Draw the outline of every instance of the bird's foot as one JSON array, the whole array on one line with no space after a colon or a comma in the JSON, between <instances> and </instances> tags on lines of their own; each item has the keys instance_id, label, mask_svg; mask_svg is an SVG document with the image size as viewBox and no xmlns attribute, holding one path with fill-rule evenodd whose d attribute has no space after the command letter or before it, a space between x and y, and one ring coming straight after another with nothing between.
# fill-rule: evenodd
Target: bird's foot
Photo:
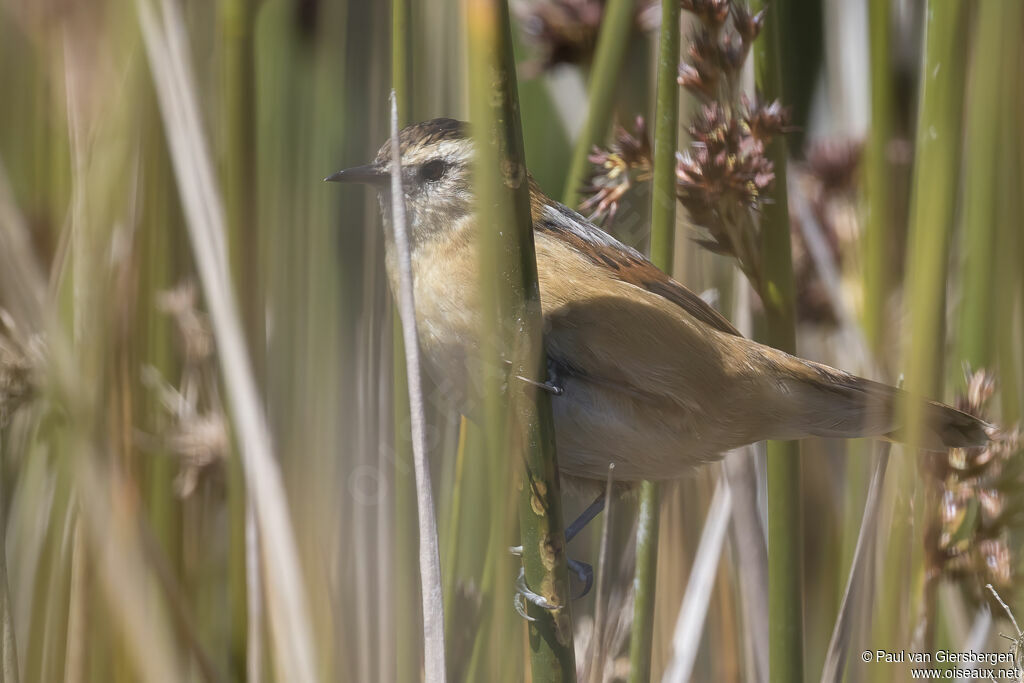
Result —
<instances>
[{"instance_id":1,"label":"bird's foot","mask_svg":"<svg viewBox=\"0 0 1024 683\"><path fill-rule=\"evenodd\" d=\"M521 567L516 580L516 592L514 596L514 606L517 612L525 619L529 621L536 620L527 614L526 607L527 602L548 610L559 609L559 605L553 604L541 595L532 591L526 583L525 570ZM575 595L572 599L577 600L586 596L590 591L593 585L594 575L593 567L586 563L569 558L567 563L570 574L583 583L583 588L579 594ZM516 556L522 556L522 546L514 546L509 548L510 553Z\"/></svg>"},{"instance_id":2,"label":"bird's foot","mask_svg":"<svg viewBox=\"0 0 1024 683\"><path fill-rule=\"evenodd\" d=\"M593 585L594 577L593 567L589 564L571 559L567 560L569 571L584 584L582 591L571 599L578 600L586 596L590 591Z\"/></svg>"},{"instance_id":3,"label":"bird's foot","mask_svg":"<svg viewBox=\"0 0 1024 683\"><path fill-rule=\"evenodd\" d=\"M526 583L525 574L525 570L521 567L516 581L516 592L514 596L514 606L518 614L528 621L537 621L534 617L529 616L527 612L526 603L528 602L540 608L552 611L560 608L560 606L549 602L545 597L530 590Z\"/></svg>"}]
</instances>

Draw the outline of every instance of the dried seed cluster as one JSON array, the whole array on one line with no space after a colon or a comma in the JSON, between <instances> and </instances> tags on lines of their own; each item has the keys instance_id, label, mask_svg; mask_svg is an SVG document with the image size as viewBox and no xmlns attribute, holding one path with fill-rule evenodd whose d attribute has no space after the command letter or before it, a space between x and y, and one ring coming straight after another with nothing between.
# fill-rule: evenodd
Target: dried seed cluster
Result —
<instances>
[{"instance_id":1,"label":"dried seed cluster","mask_svg":"<svg viewBox=\"0 0 1024 683\"><path fill-rule=\"evenodd\" d=\"M179 458L180 468L175 481L175 489L180 497L188 497L196 489L201 473L210 466L227 458L231 445L228 421L219 394L217 373L214 363L215 346L207 317L196 308L198 295L194 283L187 281L172 289L160 293L157 298L157 309L174 319L182 361L182 376L178 387L173 386L164 379L155 367L144 368L143 380L159 398L166 412L166 423L157 427L155 436L139 432L140 445L165 450Z\"/></svg>"},{"instance_id":2,"label":"dried seed cluster","mask_svg":"<svg viewBox=\"0 0 1024 683\"><path fill-rule=\"evenodd\" d=\"M683 8L700 19L700 26L690 40L686 53L687 62L680 66L678 83L695 95L702 104L688 127L691 141L687 149L677 155L676 178L677 197L703 235L696 241L714 252L734 257L755 286L760 282L757 213L775 180L774 167L764 151L773 138L787 130L788 114L778 102L764 102L757 98L749 99L740 95L741 75L752 45L763 25L764 13L752 14L744 4L730 0L681 0ZM634 133L616 126L613 142L607 149L596 149L589 159L595 166L584 190L587 198L580 207L593 213L590 218L600 221L613 218L623 196L633 187L651 178L653 168L651 146L642 118L638 118Z\"/></svg>"},{"instance_id":3,"label":"dried seed cluster","mask_svg":"<svg viewBox=\"0 0 1024 683\"><path fill-rule=\"evenodd\" d=\"M833 300L811 253L805 235L808 220L816 224L827 249L827 254L837 272L842 272L844 255L855 253L860 233L858 198L856 193L859 167L863 146L862 142L842 139L826 139L812 142L806 150L806 163L789 165L791 184L797 190L790 193L791 208L790 213L792 256L796 293L796 311L798 321L830 326L839 323L838 312L833 307ZM806 198L806 209L800 210L797 197Z\"/></svg>"},{"instance_id":4,"label":"dried seed cluster","mask_svg":"<svg viewBox=\"0 0 1024 683\"><path fill-rule=\"evenodd\" d=\"M589 197L581 204L581 209L590 213L590 219L600 222L614 218L619 202L634 183L648 182L651 178L653 169L652 150L644 118L637 116L633 133L616 124L612 145L607 149L596 147L588 157L594 168L582 192Z\"/></svg>"},{"instance_id":5,"label":"dried seed cluster","mask_svg":"<svg viewBox=\"0 0 1024 683\"><path fill-rule=\"evenodd\" d=\"M735 96L739 89L739 80L750 49L763 26L764 12L752 14L744 4L730 0L682 0L682 8L695 15L700 21L700 27L693 36L686 52L687 62L679 66L678 83L706 102L723 102L735 101Z\"/></svg>"},{"instance_id":6,"label":"dried seed cluster","mask_svg":"<svg viewBox=\"0 0 1024 683\"><path fill-rule=\"evenodd\" d=\"M14 413L36 395L39 383L38 368L42 367L43 350L41 339L23 341L10 315L0 308L0 430L4 429L9 423Z\"/></svg>"},{"instance_id":7,"label":"dried seed cluster","mask_svg":"<svg viewBox=\"0 0 1024 683\"><path fill-rule=\"evenodd\" d=\"M688 128L691 138L690 148L677 155L677 194L693 223L705 233L697 242L716 253L733 257L756 288L761 280L757 213L776 179L773 167L765 152L767 145L788 127L788 114L779 102L764 102L759 98L749 99L740 95L740 85L743 69L754 41L763 27L764 12L751 13L745 4L728 0L683 0L682 7L701 21L686 50L687 62L680 66L678 82L703 104Z\"/></svg>"},{"instance_id":8,"label":"dried seed cluster","mask_svg":"<svg viewBox=\"0 0 1024 683\"><path fill-rule=\"evenodd\" d=\"M731 254L730 245L721 240L720 224L724 219L722 208L724 204L740 205L752 210L759 207L764 191L771 187L775 178L772 163L765 155L765 145L785 127L785 116L775 104L765 109L745 101L739 117L718 102L706 103L689 128L692 141L689 150L678 154L677 174L677 194L696 224L707 229L726 252Z\"/></svg>"},{"instance_id":9,"label":"dried seed cluster","mask_svg":"<svg viewBox=\"0 0 1024 683\"><path fill-rule=\"evenodd\" d=\"M1013 597L1016 559L1011 551L1011 537L1024 533L1024 511L1019 494L1024 478L1021 454L1021 434L1018 427L995 435L994 439L984 447L952 450L947 454L928 454L921 457L921 467L934 493L936 509L931 513L925 536L926 552L926 569L931 579L942 577L960 582L968 589L967 594L976 600L990 599L984 585L989 582L1012 603ZM957 399L957 407L983 419L986 415L986 407L996 388L994 377L983 370L967 374L967 393Z\"/></svg>"},{"instance_id":10,"label":"dried seed cluster","mask_svg":"<svg viewBox=\"0 0 1024 683\"><path fill-rule=\"evenodd\" d=\"M540 54L538 58L524 65L528 75L534 75L562 64L586 65L591 62L606 4L605 0L540 0L532 2L518 2L513 5L513 11L518 19L525 38L536 47ZM648 31L655 27L652 10L655 4L647 0L636 3L635 28L640 31Z\"/></svg>"}]
</instances>

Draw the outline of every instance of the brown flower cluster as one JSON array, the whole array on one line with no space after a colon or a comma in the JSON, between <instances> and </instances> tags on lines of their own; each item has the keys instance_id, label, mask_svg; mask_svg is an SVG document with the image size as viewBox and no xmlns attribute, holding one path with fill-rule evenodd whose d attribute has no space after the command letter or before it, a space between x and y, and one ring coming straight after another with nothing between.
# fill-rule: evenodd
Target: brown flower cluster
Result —
<instances>
[{"instance_id":1,"label":"brown flower cluster","mask_svg":"<svg viewBox=\"0 0 1024 683\"><path fill-rule=\"evenodd\" d=\"M781 112L770 119L766 113L756 108L746 109L741 117L736 117L718 103L706 104L689 128L692 142L688 151L678 154L677 173L677 195L698 224L713 231L718 215L722 203L739 204L754 209L758 208L764 190L770 187L775 178L772 163L764 154L765 146L784 127L785 117ZM750 125L756 116L757 127Z\"/></svg>"},{"instance_id":2,"label":"brown flower cluster","mask_svg":"<svg viewBox=\"0 0 1024 683\"><path fill-rule=\"evenodd\" d=\"M752 283L760 283L757 213L775 179L773 165L764 152L772 139L787 129L789 115L779 103L740 97L740 78L751 47L763 25L764 13L752 14L744 4L733 0L681 0L682 6L701 21L687 49L687 62L680 67L678 83L693 93L703 104L688 128L692 140L686 150L677 155L676 180L677 197L690 214L691 221L707 235L697 241L714 252L735 257ZM581 208L592 211L595 220L612 219L621 199L634 185L652 177L651 147L640 118L635 135L618 127L613 144L606 150L596 149L589 159L597 166L584 191L590 195Z\"/></svg>"},{"instance_id":3,"label":"brown flower cluster","mask_svg":"<svg viewBox=\"0 0 1024 683\"><path fill-rule=\"evenodd\" d=\"M826 245L829 259L838 272L843 268L843 256L853 250L860 235L856 189L863 144L859 141L844 139L825 139L812 142L806 150L806 163L791 165L790 218L793 268L796 288L796 306L798 321L831 326L838 323L838 312L834 310L832 298L811 253L805 233L810 227L807 220L816 225ZM807 204L802 210L800 205L802 200Z\"/></svg>"},{"instance_id":4,"label":"brown flower cluster","mask_svg":"<svg viewBox=\"0 0 1024 683\"><path fill-rule=\"evenodd\" d=\"M652 150L644 118L637 116L633 133L616 124L612 145L607 149L595 147L588 159L594 166L582 193L589 196L580 206L581 210L590 213L589 219L600 222L613 219L623 195L637 182L645 182L651 179L653 166Z\"/></svg>"},{"instance_id":5,"label":"brown flower cluster","mask_svg":"<svg viewBox=\"0 0 1024 683\"><path fill-rule=\"evenodd\" d=\"M538 49L541 56L523 66L528 75L533 75L561 64L585 65L591 62L605 8L606 0L540 0L529 2L518 2L513 5L513 10L525 38ZM642 31L653 29L651 18L651 2L638 2L635 16L636 28Z\"/></svg>"},{"instance_id":6,"label":"brown flower cluster","mask_svg":"<svg viewBox=\"0 0 1024 683\"><path fill-rule=\"evenodd\" d=\"M1021 505L1020 490L1024 480L1020 430L1016 428L999 434L985 447L952 450L947 454L922 455L921 466L936 494L937 508L931 516L925 538L929 578L944 577L963 583L974 600L990 599L984 585L991 582L1006 599L1011 599L1014 585L1015 558L1011 548L1011 538L1024 532L1024 509ZM956 401L958 408L984 419L987 405L995 390L995 379L983 370L967 374L967 392Z\"/></svg>"},{"instance_id":7,"label":"brown flower cluster","mask_svg":"<svg viewBox=\"0 0 1024 683\"><path fill-rule=\"evenodd\" d=\"M739 113L717 102L706 103L689 128L692 141L688 150L677 155L677 196L689 213L692 221L709 236L697 241L714 252L735 257L752 282L759 282L758 252L756 244L756 222L751 214L761 207L765 193L773 184L775 177L772 163L765 154L765 148L774 136L784 131L787 121L785 111L776 104L762 106L757 100L750 102L745 97Z\"/></svg>"},{"instance_id":8,"label":"brown flower cluster","mask_svg":"<svg viewBox=\"0 0 1024 683\"><path fill-rule=\"evenodd\" d=\"M16 410L27 403L36 395L39 382L37 368L41 366L42 358L41 350L31 341L23 341L13 320L6 311L0 308L0 431L7 426Z\"/></svg>"},{"instance_id":9,"label":"brown flower cluster","mask_svg":"<svg viewBox=\"0 0 1024 683\"><path fill-rule=\"evenodd\" d=\"M808 147L806 156L808 173L819 182L821 190L820 195L824 197L851 192L856 189L858 171L863 151L863 143L859 141L840 139L827 139L814 142Z\"/></svg>"},{"instance_id":10,"label":"brown flower cluster","mask_svg":"<svg viewBox=\"0 0 1024 683\"><path fill-rule=\"evenodd\" d=\"M753 43L763 26L764 12L752 14L743 3L730 0L682 0L682 8L693 14L700 20L701 26L692 38L686 54L687 61L679 67L678 83L706 102L724 102L734 100L739 88L739 83L743 67Z\"/></svg>"},{"instance_id":11,"label":"brown flower cluster","mask_svg":"<svg viewBox=\"0 0 1024 683\"><path fill-rule=\"evenodd\" d=\"M159 399L165 410L164 419L152 435L138 430L137 438L141 446L163 450L178 457L180 466L175 482L176 493L183 498L190 496L196 488L202 473L212 465L226 460L231 446L228 422L219 393L215 359L215 346L207 317L197 307L198 293L194 282L186 281L175 288L158 294L157 309L173 318L177 332L182 363L182 375L178 387L169 384L155 367L143 368L142 379Z\"/></svg>"},{"instance_id":12,"label":"brown flower cluster","mask_svg":"<svg viewBox=\"0 0 1024 683\"><path fill-rule=\"evenodd\" d=\"M693 222L707 234L697 242L715 253L733 257L755 287L760 281L757 211L775 180L774 168L764 152L772 138L786 130L788 119L787 111L777 102L762 102L759 97L752 100L740 96L742 72L754 41L763 27L764 12L752 13L744 3L731 0L682 0L682 7L699 19L700 25L686 49L686 62L680 66L678 82L704 104L689 127L691 142L689 148L677 156L677 197L688 211Z\"/></svg>"}]
</instances>

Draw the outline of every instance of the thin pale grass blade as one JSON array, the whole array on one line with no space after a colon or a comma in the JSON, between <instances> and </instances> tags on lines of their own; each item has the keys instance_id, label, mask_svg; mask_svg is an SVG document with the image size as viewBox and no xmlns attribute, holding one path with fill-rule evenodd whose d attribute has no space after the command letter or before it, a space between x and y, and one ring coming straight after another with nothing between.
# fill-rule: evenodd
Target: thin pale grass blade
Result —
<instances>
[{"instance_id":1,"label":"thin pale grass blade","mask_svg":"<svg viewBox=\"0 0 1024 683\"><path fill-rule=\"evenodd\" d=\"M879 445L879 452L875 462L865 504L862 522L855 549L850 572L825 659L821 679L822 683L841 683L854 625L855 605L865 604L862 593L866 588L874 558L874 540L877 534L882 488L892 444L886 442Z\"/></svg>"},{"instance_id":2,"label":"thin pale grass blade","mask_svg":"<svg viewBox=\"0 0 1024 683\"><path fill-rule=\"evenodd\" d=\"M728 484L724 478L719 478L709 509L682 604L680 608L672 641L672 658L662 678L662 683L684 683L690 679L699 646L727 528L731 516L732 498Z\"/></svg>"},{"instance_id":3,"label":"thin pale grass blade","mask_svg":"<svg viewBox=\"0 0 1024 683\"><path fill-rule=\"evenodd\" d=\"M753 669L756 681L768 681L768 614L767 591L768 581L767 548L765 530L758 507L758 487L754 447L748 447L729 452L723 462L723 474L733 495L732 502L731 529L736 551L743 629L748 651L752 656Z\"/></svg>"},{"instance_id":4,"label":"thin pale grass blade","mask_svg":"<svg viewBox=\"0 0 1024 683\"><path fill-rule=\"evenodd\" d=\"M985 652L985 646L988 641L993 621L992 611L986 607L979 608L963 641L953 641L965 643L961 652L967 653L972 652ZM961 668L968 669L978 669L982 661L970 660Z\"/></svg>"},{"instance_id":5,"label":"thin pale grass blade","mask_svg":"<svg viewBox=\"0 0 1024 683\"><path fill-rule=\"evenodd\" d=\"M991 592L1005 612L1012 624L1016 633L1017 638L1024 636L1024 632L1022 632L1012 611L993 586L990 584L986 584L986 588Z\"/></svg>"},{"instance_id":6,"label":"thin pale grass blade","mask_svg":"<svg viewBox=\"0 0 1024 683\"><path fill-rule=\"evenodd\" d=\"M608 654L604 649L602 635L605 627L606 591L605 587L613 497L612 492L615 464L609 462L606 484L604 510L601 528L597 570L596 575L595 611L593 621L592 634L587 654L590 669L577 677L581 680L601 683L604 679L604 665Z\"/></svg>"},{"instance_id":7,"label":"thin pale grass blade","mask_svg":"<svg viewBox=\"0 0 1024 683\"><path fill-rule=\"evenodd\" d=\"M256 513L250 497L245 504L245 560L246 582L247 626L246 670L248 683L262 683L263 642L264 629L262 596L260 588L262 581L259 559L259 538Z\"/></svg>"},{"instance_id":8,"label":"thin pale grass blade","mask_svg":"<svg viewBox=\"0 0 1024 683\"><path fill-rule=\"evenodd\" d=\"M445 683L444 612L439 550L425 432L425 407L422 387L410 249L402 186L397 105L397 99L393 91L391 97L391 195L394 236L399 266L399 304L405 348L410 405L412 441L416 481L419 530L419 559L423 616L426 683Z\"/></svg>"},{"instance_id":9,"label":"thin pale grass blade","mask_svg":"<svg viewBox=\"0 0 1024 683\"><path fill-rule=\"evenodd\" d=\"M12 616L12 606L7 564L7 518L6 509L9 503L6 499L0 497L0 564L0 683L19 683L19 669L13 617ZM3 438L0 434L0 462L3 458ZM7 489L6 483L0 478L0 492Z\"/></svg>"},{"instance_id":10,"label":"thin pale grass blade","mask_svg":"<svg viewBox=\"0 0 1024 683\"><path fill-rule=\"evenodd\" d=\"M87 658L86 637L88 630L86 622L87 612L87 550L83 531L80 524L76 523L73 531L71 557L71 574L69 590L69 597L65 660L64 683L78 683L84 679Z\"/></svg>"},{"instance_id":11,"label":"thin pale grass blade","mask_svg":"<svg viewBox=\"0 0 1024 683\"><path fill-rule=\"evenodd\" d=\"M203 135L195 88L188 61L183 19L175 2L162 2L163 26L159 24L150 0L137 0L136 7L181 196L194 255L209 310L221 367L229 396L229 403L249 495L255 511L262 564L265 571L265 595L274 655L273 660L280 680L317 681L308 606L279 468L272 452L270 436L249 364L238 308L229 283L224 208L218 194L208 148Z\"/></svg>"}]
</instances>

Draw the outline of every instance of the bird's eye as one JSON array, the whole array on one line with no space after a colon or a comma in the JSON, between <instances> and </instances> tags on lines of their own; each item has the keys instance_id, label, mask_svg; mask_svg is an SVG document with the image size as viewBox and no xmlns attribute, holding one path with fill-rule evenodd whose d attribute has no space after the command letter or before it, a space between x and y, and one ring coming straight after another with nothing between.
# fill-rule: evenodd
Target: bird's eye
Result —
<instances>
[{"instance_id":1,"label":"bird's eye","mask_svg":"<svg viewBox=\"0 0 1024 683\"><path fill-rule=\"evenodd\" d=\"M432 182L440 180L446 171L446 166L445 162L439 159L434 159L422 165L419 173L421 180Z\"/></svg>"}]
</instances>

